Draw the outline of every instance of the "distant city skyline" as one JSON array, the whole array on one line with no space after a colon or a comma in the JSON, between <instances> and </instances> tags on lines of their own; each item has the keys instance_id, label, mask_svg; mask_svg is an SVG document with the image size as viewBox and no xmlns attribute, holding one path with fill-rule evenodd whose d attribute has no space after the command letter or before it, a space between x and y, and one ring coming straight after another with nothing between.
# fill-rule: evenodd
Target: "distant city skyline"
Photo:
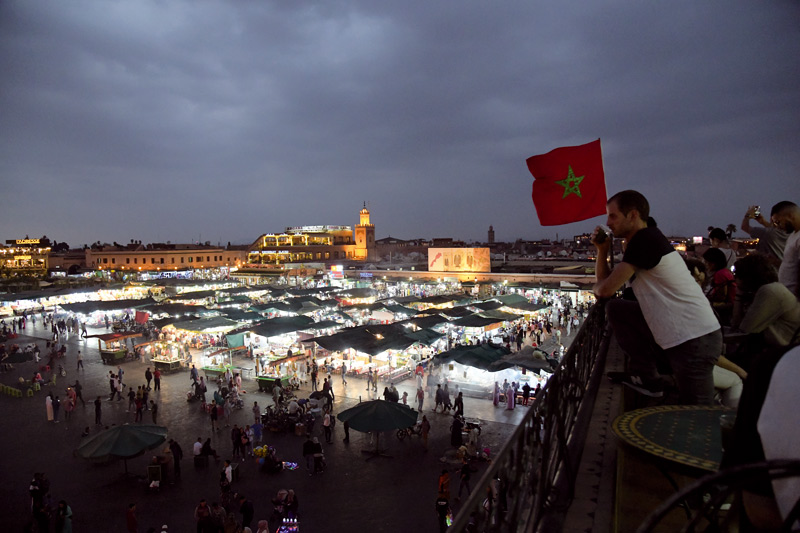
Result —
<instances>
[{"instance_id":1,"label":"distant city skyline","mask_svg":"<svg viewBox=\"0 0 800 533\"><path fill-rule=\"evenodd\" d=\"M800 41L797 37L800 3L787 0L770 2L688 1L653 4L604 0L577 5L539 1L488 3L468 0L457 5L415 1L385 4L359 0L291 3L172 0L71 1L11 0L0 3L0 185L0 226L5 239L45 234L73 246L103 241L248 243L263 233L303 224L356 224L364 200L371 210L377 238L449 238L484 243L491 224L499 241L551 239L589 232L603 217L559 227L540 227L532 202L527 157L601 138L608 194L632 187L646 194L664 234L704 236L707 226L739 225L749 204L768 207L782 200L799 201L800 131Z\"/></svg>"}]
</instances>

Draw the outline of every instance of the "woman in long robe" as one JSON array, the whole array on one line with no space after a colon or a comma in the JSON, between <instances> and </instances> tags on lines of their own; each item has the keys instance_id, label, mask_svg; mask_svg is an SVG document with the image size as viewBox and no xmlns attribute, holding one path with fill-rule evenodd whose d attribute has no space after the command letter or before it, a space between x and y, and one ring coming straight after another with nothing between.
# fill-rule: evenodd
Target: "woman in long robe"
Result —
<instances>
[{"instance_id":1,"label":"woman in long robe","mask_svg":"<svg viewBox=\"0 0 800 533\"><path fill-rule=\"evenodd\" d=\"M498 382L496 381L494 386L493 397L493 404L496 408L499 404L500 392Z\"/></svg>"},{"instance_id":2,"label":"woman in long robe","mask_svg":"<svg viewBox=\"0 0 800 533\"><path fill-rule=\"evenodd\" d=\"M46 397L46 406L47 420L50 422L54 421L54 413L52 400L52 396L51 394L47 396Z\"/></svg>"},{"instance_id":3,"label":"woman in long robe","mask_svg":"<svg viewBox=\"0 0 800 533\"><path fill-rule=\"evenodd\" d=\"M73 411L75 406L74 402L70 396L68 396L63 403L65 415L65 419L68 423L71 419L71 415Z\"/></svg>"},{"instance_id":4,"label":"woman in long robe","mask_svg":"<svg viewBox=\"0 0 800 533\"><path fill-rule=\"evenodd\" d=\"M514 410L514 400L515 402L514 394L514 390L512 386L508 385L505 392L506 396L507 410Z\"/></svg>"}]
</instances>

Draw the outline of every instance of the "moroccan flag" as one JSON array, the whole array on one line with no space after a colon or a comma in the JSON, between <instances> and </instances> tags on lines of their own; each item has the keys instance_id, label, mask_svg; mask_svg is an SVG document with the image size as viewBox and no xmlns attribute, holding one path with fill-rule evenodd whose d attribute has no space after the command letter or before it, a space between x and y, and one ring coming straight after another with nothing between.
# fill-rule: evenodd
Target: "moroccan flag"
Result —
<instances>
[{"instance_id":1,"label":"moroccan flag","mask_svg":"<svg viewBox=\"0 0 800 533\"><path fill-rule=\"evenodd\" d=\"M527 166L534 178L532 189L532 197L541 225L545 226L560 225L584 220L605 214L607 197L602 158L600 139L583 145L557 148L545 154L527 158Z\"/></svg>"}]
</instances>

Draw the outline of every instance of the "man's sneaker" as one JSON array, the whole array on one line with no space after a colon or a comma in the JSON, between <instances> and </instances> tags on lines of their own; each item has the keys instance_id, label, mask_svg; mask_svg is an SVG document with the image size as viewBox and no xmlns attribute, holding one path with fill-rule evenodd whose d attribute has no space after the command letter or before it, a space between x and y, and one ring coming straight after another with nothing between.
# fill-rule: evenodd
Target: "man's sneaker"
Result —
<instances>
[{"instance_id":1,"label":"man's sneaker","mask_svg":"<svg viewBox=\"0 0 800 533\"><path fill-rule=\"evenodd\" d=\"M659 380L643 381L640 376L628 375L622 379L621 383L635 390L640 393L650 397L658 398L663 396L663 385Z\"/></svg>"}]
</instances>

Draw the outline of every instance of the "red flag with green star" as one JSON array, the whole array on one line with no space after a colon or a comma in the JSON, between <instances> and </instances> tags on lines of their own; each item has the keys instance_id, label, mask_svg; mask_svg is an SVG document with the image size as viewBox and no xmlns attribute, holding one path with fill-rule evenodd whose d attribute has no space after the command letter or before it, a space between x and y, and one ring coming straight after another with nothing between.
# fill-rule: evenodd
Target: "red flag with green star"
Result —
<instances>
[{"instance_id":1,"label":"red flag with green star","mask_svg":"<svg viewBox=\"0 0 800 533\"><path fill-rule=\"evenodd\" d=\"M600 139L583 145L557 148L545 154L527 158L527 166L534 178L532 189L532 197L541 225L546 226L567 224L606 214L607 195L603 167Z\"/></svg>"}]
</instances>

